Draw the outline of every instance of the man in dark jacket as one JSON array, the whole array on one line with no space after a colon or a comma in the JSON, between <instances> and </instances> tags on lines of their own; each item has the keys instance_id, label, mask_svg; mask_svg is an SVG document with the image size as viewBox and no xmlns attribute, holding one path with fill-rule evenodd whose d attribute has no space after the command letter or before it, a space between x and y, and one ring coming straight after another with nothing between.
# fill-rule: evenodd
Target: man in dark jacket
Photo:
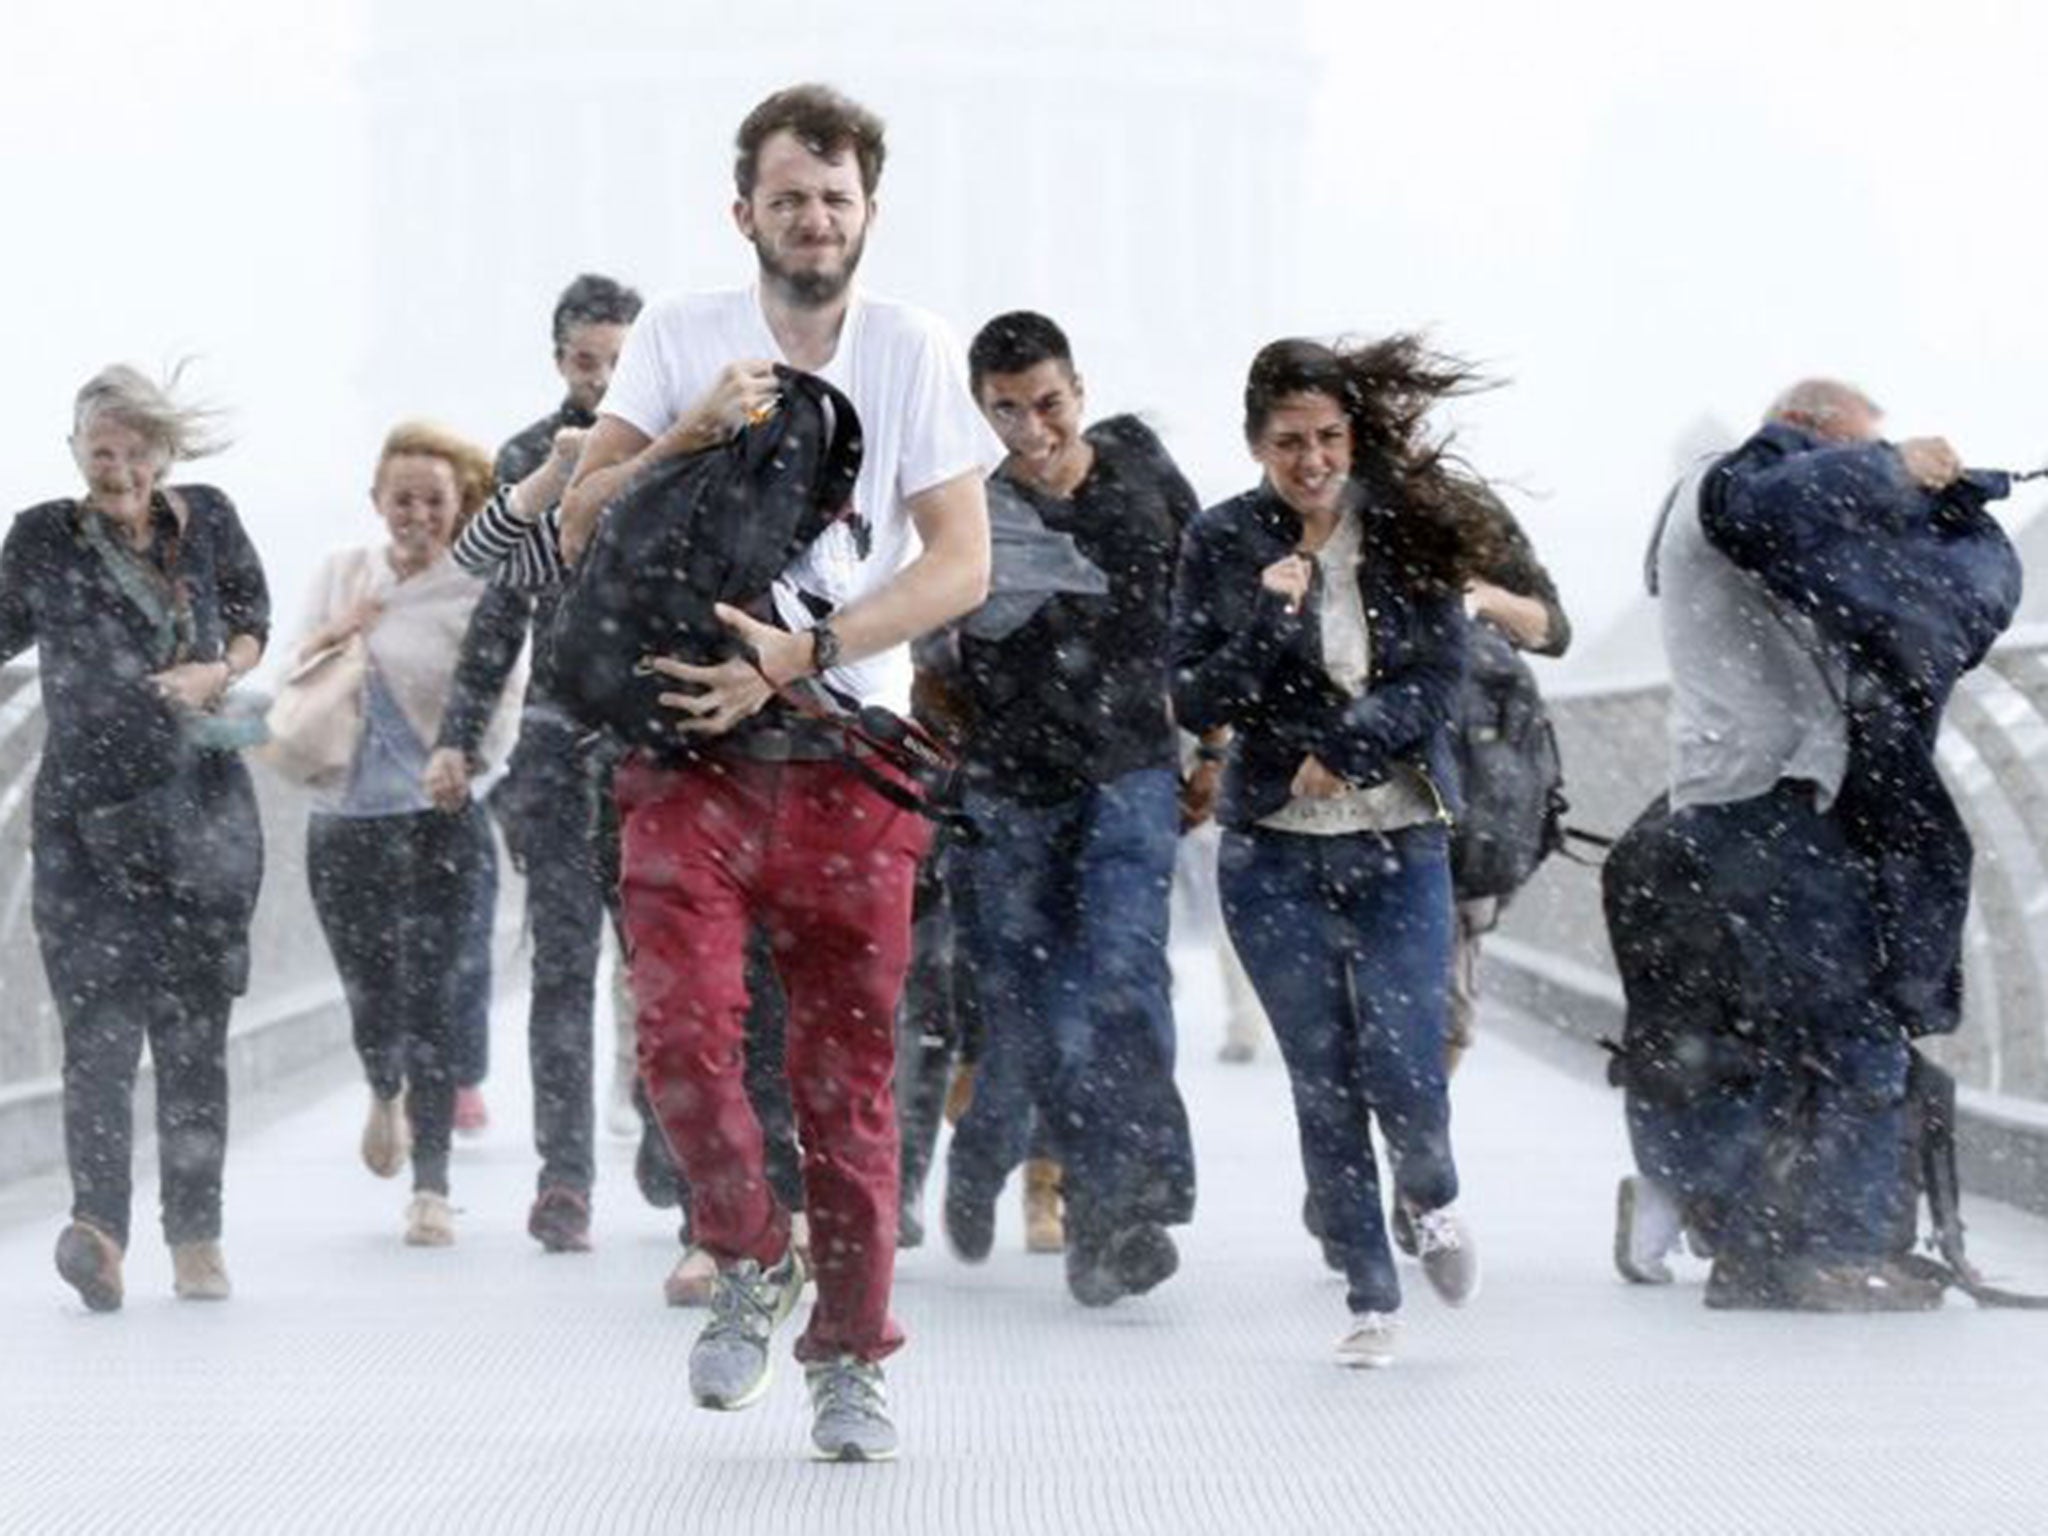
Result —
<instances>
[{"instance_id":1,"label":"man in dark jacket","mask_svg":"<svg viewBox=\"0 0 2048 1536\"><path fill-rule=\"evenodd\" d=\"M491 798L514 858L526 875L533 944L533 979L529 1033L536 1142L542 1160L528 1230L551 1253L588 1248L593 1177L593 998L608 886L615 883L616 857L604 858L597 831L604 798L597 768L582 748L582 734L553 698L552 616L560 593L494 585L474 611L458 668L457 690L431 766L466 786L466 766L530 627L534 644L532 675L507 776ZM557 436L569 435L558 458L574 463L572 441L591 426L629 326L640 311L640 295L607 277L585 273L562 291L552 315L553 360L566 388L562 405L509 438L496 456L497 479L506 486L525 480L557 454Z\"/></svg>"},{"instance_id":2,"label":"man in dark jacket","mask_svg":"<svg viewBox=\"0 0 2048 1536\"><path fill-rule=\"evenodd\" d=\"M1045 316L1019 311L988 322L970 347L970 385L1008 454L989 486L997 567L989 603L961 621L960 666L970 721L964 750L965 808L977 835L966 851L974 900L968 940L986 1033L972 1103L951 1144L944 1214L947 1237L959 1256L977 1262L990 1251L996 1194L1024 1154L1034 1105L1051 1129L1065 1179L1068 1288L1080 1302L1098 1306L1157 1286L1179 1263L1168 1228L1192 1215L1194 1171L1186 1114L1173 1081L1175 1042L1167 955L1168 901L1179 827L1177 740L1168 709L1168 617L1181 531L1199 503L1154 434L1131 416L1081 429L1084 394L1065 335Z\"/></svg>"},{"instance_id":3,"label":"man in dark jacket","mask_svg":"<svg viewBox=\"0 0 2048 1536\"><path fill-rule=\"evenodd\" d=\"M1877 408L1849 386L1817 379L1788 390L1758 433L1728 457L1698 467L1674 490L1651 555L1673 675L1671 792L1618 847L1607 879L1610 926L1630 1005L1623 1076L1637 1158L1714 1248L1708 1305L1887 1311L1938 1305L1939 1291L1884 1261L1891 1240L1910 1037L1954 1028L1959 1018L1961 932L1968 899L1969 840L1934 767L1934 739L1948 694L2009 621L2019 596L2018 558L1983 506L2006 489L1995 477L1966 475L1945 440L1879 441Z\"/></svg>"}]
</instances>

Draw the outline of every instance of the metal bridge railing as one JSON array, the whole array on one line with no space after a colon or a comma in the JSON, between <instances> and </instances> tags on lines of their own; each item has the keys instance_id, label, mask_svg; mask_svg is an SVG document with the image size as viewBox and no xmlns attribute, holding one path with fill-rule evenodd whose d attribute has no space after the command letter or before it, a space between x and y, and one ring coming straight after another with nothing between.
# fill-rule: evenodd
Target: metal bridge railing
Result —
<instances>
[{"instance_id":1,"label":"metal bridge railing","mask_svg":"<svg viewBox=\"0 0 2048 1536\"><path fill-rule=\"evenodd\" d=\"M1958 1034L1923 1046L1962 1083L1984 1156L2005 1166L1980 1166L1980 1183L2028 1204L2048 1204L2048 626L2009 633L1984 665L1966 679L1952 704L1939 745L1940 763L1976 845L1971 912L1965 938L1965 1022ZM1618 1030L1620 990L1600 913L1598 870L1553 857L1509 907L1490 966L1529 1005L1585 1035ZM1552 689L1549 701L1565 766L1570 824L1613 836L1623 830L1665 784L1667 688L1661 680Z\"/></svg>"}]
</instances>

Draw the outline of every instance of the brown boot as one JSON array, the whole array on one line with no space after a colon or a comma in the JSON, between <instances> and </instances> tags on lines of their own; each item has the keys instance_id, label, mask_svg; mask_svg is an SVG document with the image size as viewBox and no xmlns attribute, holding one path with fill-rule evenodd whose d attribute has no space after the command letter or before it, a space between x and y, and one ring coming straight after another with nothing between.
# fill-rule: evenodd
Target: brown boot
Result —
<instances>
[{"instance_id":1,"label":"brown boot","mask_svg":"<svg viewBox=\"0 0 2048 1536\"><path fill-rule=\"evenodd\" d=\"M231 1297L231 1286L218 1241L206 1240L171 1245L175 1294L181 1299L218 1301Z\"/></svg>"},{"instance_id":2,"label":"brown boot","mask_svg":"<svg viewBox=\"0 0 2048 1536\"><path fill-rule=\"evenodd\" d=\"M124 1292L121 1268L123 1251L110 1234L86 1220L73 1220L61 1233L56 1246L55 1261L60 1276L77 1290L88 1309L98 1312L111 1312L121 1308Z\"/></svg>"},{"instance_id":3,"label":"brown boot","mask_svg":"<svg viewBox=\"0 0 2048 1536\"><path fill-rule=\"evenodd\" d=\"M949 1125L957 1126L971 1107L974 1090L975 1066L963 1062L954 1068L943 1107L943 1115Z\"/></svg>"},{"instance_id":4,"label":"brown boot","mask_svg":"<svg viewBox=\"0 0 2048 1536\"><path fill-rule=\"evenodd\" d=\"M1026 1163L1024 1191L1025 1243L1027 1252L1038 1254L1057 1254L1063 1252L1066 1244L1060 1196L1061 1170L1059 1163L1046 1159L1034 1159Z\"/></svg>"}]
</instances>

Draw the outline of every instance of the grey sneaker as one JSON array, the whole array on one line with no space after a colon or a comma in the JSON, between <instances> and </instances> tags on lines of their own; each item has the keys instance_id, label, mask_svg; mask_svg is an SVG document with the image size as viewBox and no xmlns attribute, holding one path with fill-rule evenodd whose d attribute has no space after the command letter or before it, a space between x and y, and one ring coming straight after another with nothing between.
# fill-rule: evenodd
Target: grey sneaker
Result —
<instances>
[{"instance_id":1,"label":"grey sneaker","mask_svg":"<svg viewBox=\"0 0 2048 1536\"><path fill-rule=\"evenodd\" d=\"M773 1375L769 1344L772 1334L792 1312L807 1278L802 1259L792 1245L782 1261L765 1272L756 1260L739 1260L720 1271L709 1302L712 1315L693 1346L689 1362L689 1381L693 1398L702 1407L732 1411L751 1405L765 1392Z\"/></svg>"},{"instance_id":2,"label":"grey sneaker","mask_svg":"<svg viewBox=\"0 0 2048 1536\"><path fill-rule=\"evenodd\" d=\"M893 1460L898 1450L898 1437L888 1409L881 1366L845 1354L832 1360L806 1366L806 1378L814 1409L813 1437L814 1455L822 1460L856 1462Z\"/></svg>"},{"instance_id":3,"label":"grey sneaker","mask_svg":"<svg viewBox=\"0 0 2048 1536\"><path fill-rule=\"evenodd\" d=\"M1479 1265L1475 1247L1461 1220L1448 1206L1413 1213L1413 1221L1418 1253L1426 1278L1443 1302L1454 1307L1464 1306L1477 1292L1479 1285Z\"/></svg>"},{"instance_id":4,"label":"grey sneaker","mask_svg":"<svg viewBox=\"0 0 2048 1536\"><path fill-rule=\"evenodd\" d=\"M1353 1315L1351 1328L1336 1344L1336 1357L1339 1364L1349 1368L1370 1369L1386 1369L1394 1363L1398 1324L1394 1317L1384 1313L1370 1311Z\"/></svg>"}]
</instances>

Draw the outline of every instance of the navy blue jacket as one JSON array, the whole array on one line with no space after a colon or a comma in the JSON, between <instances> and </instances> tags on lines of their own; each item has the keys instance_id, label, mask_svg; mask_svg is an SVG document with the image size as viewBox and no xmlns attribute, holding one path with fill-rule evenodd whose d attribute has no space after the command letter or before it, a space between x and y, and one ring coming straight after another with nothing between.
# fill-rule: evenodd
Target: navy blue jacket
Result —
<instances>
[{"instance_id":1,"label":"navy blue jacket","mask_svg":"<svg viewBox=\"0 0 2048 1536\"><path fill-rule=\"evenodd\" d=\"M1941 713L1960 678L1980 661L2018 608L2022 582L2018 555L1984 506L2010 490L2003 476L1974 474L1933 495L1913 484L1896 449L1884 444L1829 445L1790 427L1772 424L1737 449L1709 477L1701 502L1701 524L1712 544L1814 623L1848 661L1849 768L1836 806L1850 839L1871 865L1884 958L1875 988L1901 1027L1913 1035L1954 1030L1961 1018L1961 940L1968 904L1972 843L1934 761Z\"/></svg>"},{"instance_id":2,"label":"navy blue jacket","mask_svg":"<svg viewBox=\"0 0 2048 1536\"><path fill-rule=\"evenodd\" d=\"M1465 617L1455 594L1423 595L1397 580L1386 547L1392 513L1366 505L1359 577L1371 644L1368 688L1356 700L1345 696L1324 671L1320 637L1320 583L1297 614L1259 582L1263 569L1297 549L1303 532L1299 515L1264 486L1205 510L1191 525L1180 560L1172 612L1173 701L1181 727L1201 733L1225 725L1234 729L1217 814L1225 827L1245 828L1285 806L1302 760L1312 753L1337 776L1365 788L1385 781L1396 764L1411 764L1428 776L1449 815L1458 809L1457 782L1450 733L1465 654Z\"/></svg>"}]
</instances>

